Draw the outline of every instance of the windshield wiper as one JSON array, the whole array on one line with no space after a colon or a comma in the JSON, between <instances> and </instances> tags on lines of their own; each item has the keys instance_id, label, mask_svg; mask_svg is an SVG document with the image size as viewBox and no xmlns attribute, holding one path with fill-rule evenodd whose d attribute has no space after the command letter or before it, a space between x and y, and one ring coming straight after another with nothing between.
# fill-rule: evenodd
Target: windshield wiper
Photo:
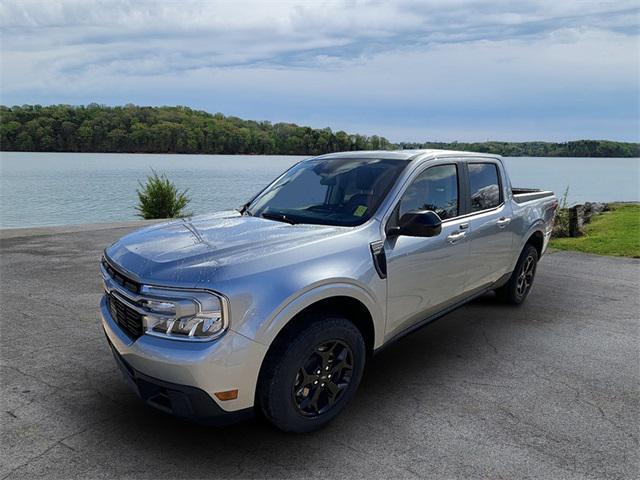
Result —
<instances>
[{"instance_id":1,"label":"windshield wiper","mask_svg":"<svg viewBox=\"0 0 640 480\"><path fill-rule=\"evenodd\" d=\"M288 223L293 225L297 223L297 222L289 218L285 215L281 213L274 213L266 212L259 215L263 218Z\"/></svg>"}]
</instances>

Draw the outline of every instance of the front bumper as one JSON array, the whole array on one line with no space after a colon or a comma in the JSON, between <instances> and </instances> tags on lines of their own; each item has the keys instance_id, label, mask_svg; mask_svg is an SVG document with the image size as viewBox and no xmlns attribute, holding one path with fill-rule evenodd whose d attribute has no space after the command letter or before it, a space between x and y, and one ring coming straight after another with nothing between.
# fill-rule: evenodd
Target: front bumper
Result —
<instances>
[{"instance_id":1,"label":"front bumper","mask_svg":"<svg viewBox=\"0 0 640 480\"><path fill-rule=\"evenodd\" d=\"M151 406L179 416L206 423L223 423L244 417L252 410L259 371L267 347L231 330L220 338L210 342L183 342L143 335L134 341L114 322L103 296L100 306L102 325L117 362L133 390ZM214 393L238 389L238 396L235 400L219 401Z\"/></svg>"},{"instance_id":2,"label":"front bumper","mask_svg":"<svg viewBox=\"0 0 640 480\"><path fill-rule=\"evenodd\" d=\"M146 404L165 412L198 423L214 425L224 425L237 422L252 416L254 411L251 407L231 412L224 411L213 399L210 395L198 388L166 382L143 374L132 367L126 362L109 341L110 346L116 362L129 386Z\"/></svg>"}]
</instances>

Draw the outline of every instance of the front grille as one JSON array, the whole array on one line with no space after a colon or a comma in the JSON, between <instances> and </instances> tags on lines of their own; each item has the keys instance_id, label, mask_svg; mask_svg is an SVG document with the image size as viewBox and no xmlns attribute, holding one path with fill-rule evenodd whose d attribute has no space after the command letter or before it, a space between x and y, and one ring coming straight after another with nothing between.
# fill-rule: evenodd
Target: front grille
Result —
<instances>
[{"instance_id":1,"label":"front grille","mask_svg":"<svg viewBox=\"0 0 640 480\"><path fill-rule=\"evenodd\" d=\"M140 337L144 333L143 328L142 315L125 304L112 294L107 294L108 306L112 317L125 332L128 336L134 340Z\"/></svg>"}]
</instances>

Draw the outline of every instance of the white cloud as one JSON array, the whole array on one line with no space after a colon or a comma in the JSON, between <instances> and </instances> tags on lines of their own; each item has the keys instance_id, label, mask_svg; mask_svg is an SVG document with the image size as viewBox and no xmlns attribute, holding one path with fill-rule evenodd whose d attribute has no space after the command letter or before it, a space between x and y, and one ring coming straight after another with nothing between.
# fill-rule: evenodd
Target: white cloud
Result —
<instances>
[{"instance_id":1,"label":"white cloud","mask_svg":"<svg viewBox=\"0 0 640 480\"><path fill-rule=\"evenodd\" d=\"M531 125L531 119L553 114L544 138L557 137L559 126L566 137L578 137L600 128L604 137L637 138L638 67L638 9L634 1L456 1L328 1L270 2L28 1L4 1L0 6L2 34L1 81L2 103L38 102L183 104L241 115L302 122L387 134L395 138L420 138L437 129L441 136L465 138L455 134L459 124L469 136L489 134L498 139L506 126ZM568 128L567 119L574 119L575 130ZM485 112L486 124L477 124Z\"/></svg>"}]
</instances>

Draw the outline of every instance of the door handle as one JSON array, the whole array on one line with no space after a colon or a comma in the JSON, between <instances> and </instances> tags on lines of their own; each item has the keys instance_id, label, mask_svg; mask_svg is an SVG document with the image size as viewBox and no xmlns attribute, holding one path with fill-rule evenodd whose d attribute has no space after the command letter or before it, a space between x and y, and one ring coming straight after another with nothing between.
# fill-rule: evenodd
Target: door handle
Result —
<instances>
[{"instance_id":1,"label":"door handle","mask_svg":"<svg viewBox=\"0 0 640 480\"><path fill-rule=\"evenodd\" d=\"M496 222L499 228L503 228L508 225L511 221L511 218L503 217L502 217Z\"/></svg>"},{"instance_id":2,"label":"door handle","mask_svg":"<svg viewBox=\"0 0 640 480\"><path fill-rule=\"evenodd\" d=\"M466 236L466 232L464 231L458 231L460 232L455 232L451 234L446 237L448 242L451 244L453 244L462 239Z\"/></svg>"}]
</instances>

